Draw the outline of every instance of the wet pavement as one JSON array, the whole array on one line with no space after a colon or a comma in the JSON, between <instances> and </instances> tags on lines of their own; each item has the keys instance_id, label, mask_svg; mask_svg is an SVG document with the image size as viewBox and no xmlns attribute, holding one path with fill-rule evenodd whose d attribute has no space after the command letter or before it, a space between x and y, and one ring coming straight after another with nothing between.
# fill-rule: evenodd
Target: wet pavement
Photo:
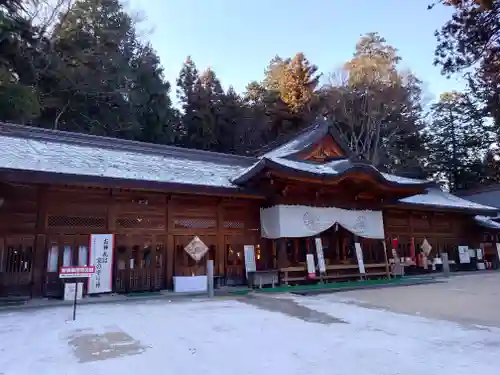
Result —
<instances>
[{"instance_id":1,"label":"wet pavement","mask_svg":"<svg viewBox=\"0 0 500 375\"><path fill-rule=\"evenodd\" d=\"M280 313L292 317L300 319L307 322L323 324L327 325L337 323L347 323L342 320L325 313L320 312L298 304L298 303L290 299L280 298L276 296L259 295L251 294L240 300L240 302L246 303L256 307L267 311Z\"/></svg>"},{"instance_id":2,"label":"wet pavement","mask_svg":"<svg viewBox=\"0 0 500 375\"><path fill-rule=\"evenodd\" d=\"M134 339L125 332L111 328L112 331L98 334L87 330L75 330L73 334L68 338L68 345L73 348L73 353L80 363L91 362L126 356L141 354L148 348L141 345L140 342Z\"/></svg>"}]
</instances>

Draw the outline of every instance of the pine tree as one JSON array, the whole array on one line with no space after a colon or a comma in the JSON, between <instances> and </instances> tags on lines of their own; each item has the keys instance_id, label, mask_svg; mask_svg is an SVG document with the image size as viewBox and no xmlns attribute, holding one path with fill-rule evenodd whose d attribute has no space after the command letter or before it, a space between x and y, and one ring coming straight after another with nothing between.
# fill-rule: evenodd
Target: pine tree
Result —
<instances>
[{"instance_id":1,"label":"pine tree","mask_svg":"<svg viewBox=\"0 0 500 375\"><path fill-rule=\"evenodd\" d=\"M40 109L39 95L33 81L34 72L31 64L31 58L35 51L34 47L37 41L36 31L25 16L25 1L19 0L5 0L0 6L0 120L14 122L25 123L39 115Z\"/></svg>"},{"instance_id":2,"label":"pine tree","mask_svg":"<svg viewBox=\"0 0 500 375\"><path fill-rule=\"evenodd\" d=\"M315 97L315 92L319 82L320 75L317 74L318 68L307 60L303 53L297 53L284 68L280 85L280 97L294 115L302 118L311 111Z\"/></svg>"},{"instance_id":3,"label":"pine tree","mask_svg":"<svg viewBox=\"0 0 500 375\"><path fill-rule=\"evenodd\" d=\"M491 141L490 132L474 105L466 94L454 92L442 94L440 100L432 106L432 122L427 131L431 140L429 144L429 163L437 179L443 184L447 184L451 191L470 188L482 180L481 156L489 145Z\"/></svg>"},{"instance_id":4,"label":"pine tree","mask_svg":"<svg viewBox=\"0 0 500 375\"><path fill-rule=\"evenodd\" d=\"M136 119L140 125L141 129L140 133L136 137L137 140L154 143L168 144L174 142L175 133L178 129L179 115L172 107L172 103L169 95L170 89L170 84L163 78L163 69L160 64L160 60L154 51L148 44L140 49L133 59L132 70L134 80L130 88L130 92L129 101L131 106L131 110L136 113Z\"/></svg>"},{"instance_id":5,"label":"pine tree","mask_svg":"<svg viewBox=\"0 0 500 375\"><path fill-rule=\"evenodd\" d=\"M176 143L185 147L192 147L196 146L191 141L191 137L196 134L196 130L199 126L200 118L198 114L199 110L199 73L193 60L188 56L181 70L177 79L177 96L181 105L182 113L181 123L178 130Z\"/></svg>"},{"instance_id":6,"label":"pine tree","mask_svg":"<svg viewBox=\"0 0 500 375\"><path fill-rule=\"evenodd\" d=\"M42 92L43 110L39 123L46 127L131 139L146 140L151 142L168 143L172 140L172 128L175 124L175 111L172 107L169 97L169 84L164 80L158 57L149 45L142 43L136 35L134 22L124 9L118 0L77 0L67 12L63 14L54 28L47 53L50 58L46 68L40 75L38 86Z\"/></svg>"}]
</instances>

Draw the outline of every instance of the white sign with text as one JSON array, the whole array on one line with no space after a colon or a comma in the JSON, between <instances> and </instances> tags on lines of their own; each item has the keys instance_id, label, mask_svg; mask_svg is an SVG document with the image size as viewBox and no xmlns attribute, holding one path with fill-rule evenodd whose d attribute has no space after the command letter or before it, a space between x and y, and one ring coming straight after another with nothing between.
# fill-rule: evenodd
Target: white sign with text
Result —
<instances>
[{"instance_id":1,"label":"white sign with text","mask_svg":"<svg viewBox=\"0 0 500 375\"><path fill-rule=\"evenodd\" d=\"M111 234L92 234L90 240L90 265L95 266L95 271L89 279L88 288L88 294L93 294L111 292L112 290L112 272L114 240L114 236Z\"/></svg>"},{"instance_id":2,"label":"white sign with text","mask_svg":"<svg viewBox=\"0 0 500 375\"><path fill-rule=\"evenodd\" d=\"M366 274L365 269L362 250L360 243L356 242L358 243L355 243L356 256L357 258L359 270L361 274Z\"/></svg>"},{"instance_id":3,"label":"white sign with text","mask_svg":"<svg viewBox=\"0 0 500 375\"><path fill-rule=\"evenodd\" d=\"M321 238L317 237L319 238L315 238L315 242L317 257L318 264L318 268L320 273L325 273L326 269L324 257L323 247Z\"/></svg>"}]
</instances>

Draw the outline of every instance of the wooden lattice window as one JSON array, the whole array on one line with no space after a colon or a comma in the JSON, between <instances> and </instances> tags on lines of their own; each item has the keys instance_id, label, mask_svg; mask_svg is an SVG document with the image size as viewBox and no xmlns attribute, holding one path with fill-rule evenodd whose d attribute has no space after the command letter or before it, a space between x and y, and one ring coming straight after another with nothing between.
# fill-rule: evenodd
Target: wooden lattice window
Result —
<instances>
[{"instance_id":1,"label":"wooden lattice window","mask_svg":"<svg viewBox=\"0 0 500 375\"><path fill-rule=\"evenodd\" d=\"M160 217L156 218L147 218L140 216L134 217L121 217L116 219L116 225L118 228L127 229L140 228L161 230L165 229L165 222L164 218Z\"/></svg>"},{"instance_id":2,"label":"wooden lattice window","mask_svg":"<svg viewBox=\"0 0 500 375\"><path fill-rule=\"evenodd\" d=\"M106 220L104 217L78 216L51 215L50 215L47 222L49 228L68 227L80 227L97 228L101 228L105 226Z\"/></svg>"},{"instance_id":3,"label":"wooden lattice window","mask_svg":"<svg viewBox=\"0 0 500 375\"><path fill-rule=\"evenodd\" d=\"M227 229L244 229L245 227L244 222L242 221L224 221L224 228Z\"/></svg>"},{"instance_id":4,"label":"wooden lattice window","mask_svg":"<svg viewBox=\"0 0 500 375\"><path fill-rule=\"evenodd\" d=\"M174 219L174 227L177 228L183 228L204 229L215 228L216 226L216 220L214 219L207 219L201 218L197 219L191 218L185 218L181 219Z\"/></svg>"}]
</instances>

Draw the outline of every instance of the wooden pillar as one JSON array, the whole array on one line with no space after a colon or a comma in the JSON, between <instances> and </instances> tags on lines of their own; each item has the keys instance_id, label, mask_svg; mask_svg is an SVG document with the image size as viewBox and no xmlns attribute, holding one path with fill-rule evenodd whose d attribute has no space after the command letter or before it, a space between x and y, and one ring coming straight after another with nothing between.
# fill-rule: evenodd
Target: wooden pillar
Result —
<instances>
[{"instance_id":1,"label":"wooden pillar","mask_svg":"<svg viewBox=\"0 0 500 375\"><path fill-rule=\"evenodd\" d=\"M385 238L383 241L382 239L384 252L384 257L386 272L388 279L390 279L391 278L390 273L389 263L388 261L387 248Z\"/></svg>"},{"instance_id":2,"label":"wooden pillar","mask_svg":"<svg viewBox=\"0 0 500 375\"><path fill-rule=\"evenodd\" d=\"M277 259L277 240L273 239L274 240L267 240L271 242L272 250L272 267L273 269L277 269L278 268Z\"/></svg>"},{"instance_id":3,"label":"wooden pillar","mask_svg":"<svg viewBox=\"0 0 500 375\"><path fill-rule=\"evenodd\" d=\"M413 217L413 213L414 212L410 211L409 222L409 231L410 237L409 235L410 245L410 257L412 257L412 261L415 261L416 259L416 249L414 235L414 228ZM412 247L413 249L413 254L412 251Z\"/></svg>"},{"instance_id":4,"label":"wooden pillar","mask_svg":"<svg viewBox=\"0 0 500 375\"><path fill-rule=\"evenodd\" d=\"M287 261L286 256L287 258L286 249L286 243L284 238L280 238L276 240L277 244L277 262L278 268L283 268L287 267Z\"/></svg>"},{"instance_id":5,"label":"wooden pillar","mask_svg":"<svg viewBox=\"0 0 500 375\"><path fill-rule=\"evenodd\" d=\"M224 237L224 224L223 209L222 200L218 200L217 205L217 244L216 253L214 261L214 270L215 274L220 276L225 275L225 255L226 253Z\"/></svg>"},{"instance_id":6,"label":"wooden pillar","mask_svg":"<svg viewBox=\"0 0 500 375\"><path fill-rule=\"evenodd\" d=\"M173 289L173 285L174 265L175 259L174 255L175 251L174 237L170 233L172 223L171 216L172 218L171 201L171 197L167 195L166 200L165 208L166 212L166 225L165 223L167 241L166 246L166 270L165 274L166 280L166 285L168 289Z\"/></svg>"},{"instance_id":7,"label":"wooden pillar","mask_svg":"<svg viewBox=\"0 0 500 375\"><path fill-rule=\"evenodd\" d=\"M113 194L113 190L111 189L109 193L109 203L107 207L107 221L106 228L109 234L110 233L114 233L116 230L116 215L117 207Z\"/></svg>"},{"instance_id":8,"label":"wooden pillar","mask_svg":"<svg viewBox=\"0 0 500 375\"><path fill-rule=\"evenodd\" d=\"M45 263L48 256L48 251L46 237L45 233L46 229L47 196L46 191L47 189L45 185L38 186L37 199L37 211L36 234L34 246L34 251L32 269L32 288L31 293L33 297L39 297L43 295L44 286L44 282L46 271Z\"/></svg>"}]
</instances>

